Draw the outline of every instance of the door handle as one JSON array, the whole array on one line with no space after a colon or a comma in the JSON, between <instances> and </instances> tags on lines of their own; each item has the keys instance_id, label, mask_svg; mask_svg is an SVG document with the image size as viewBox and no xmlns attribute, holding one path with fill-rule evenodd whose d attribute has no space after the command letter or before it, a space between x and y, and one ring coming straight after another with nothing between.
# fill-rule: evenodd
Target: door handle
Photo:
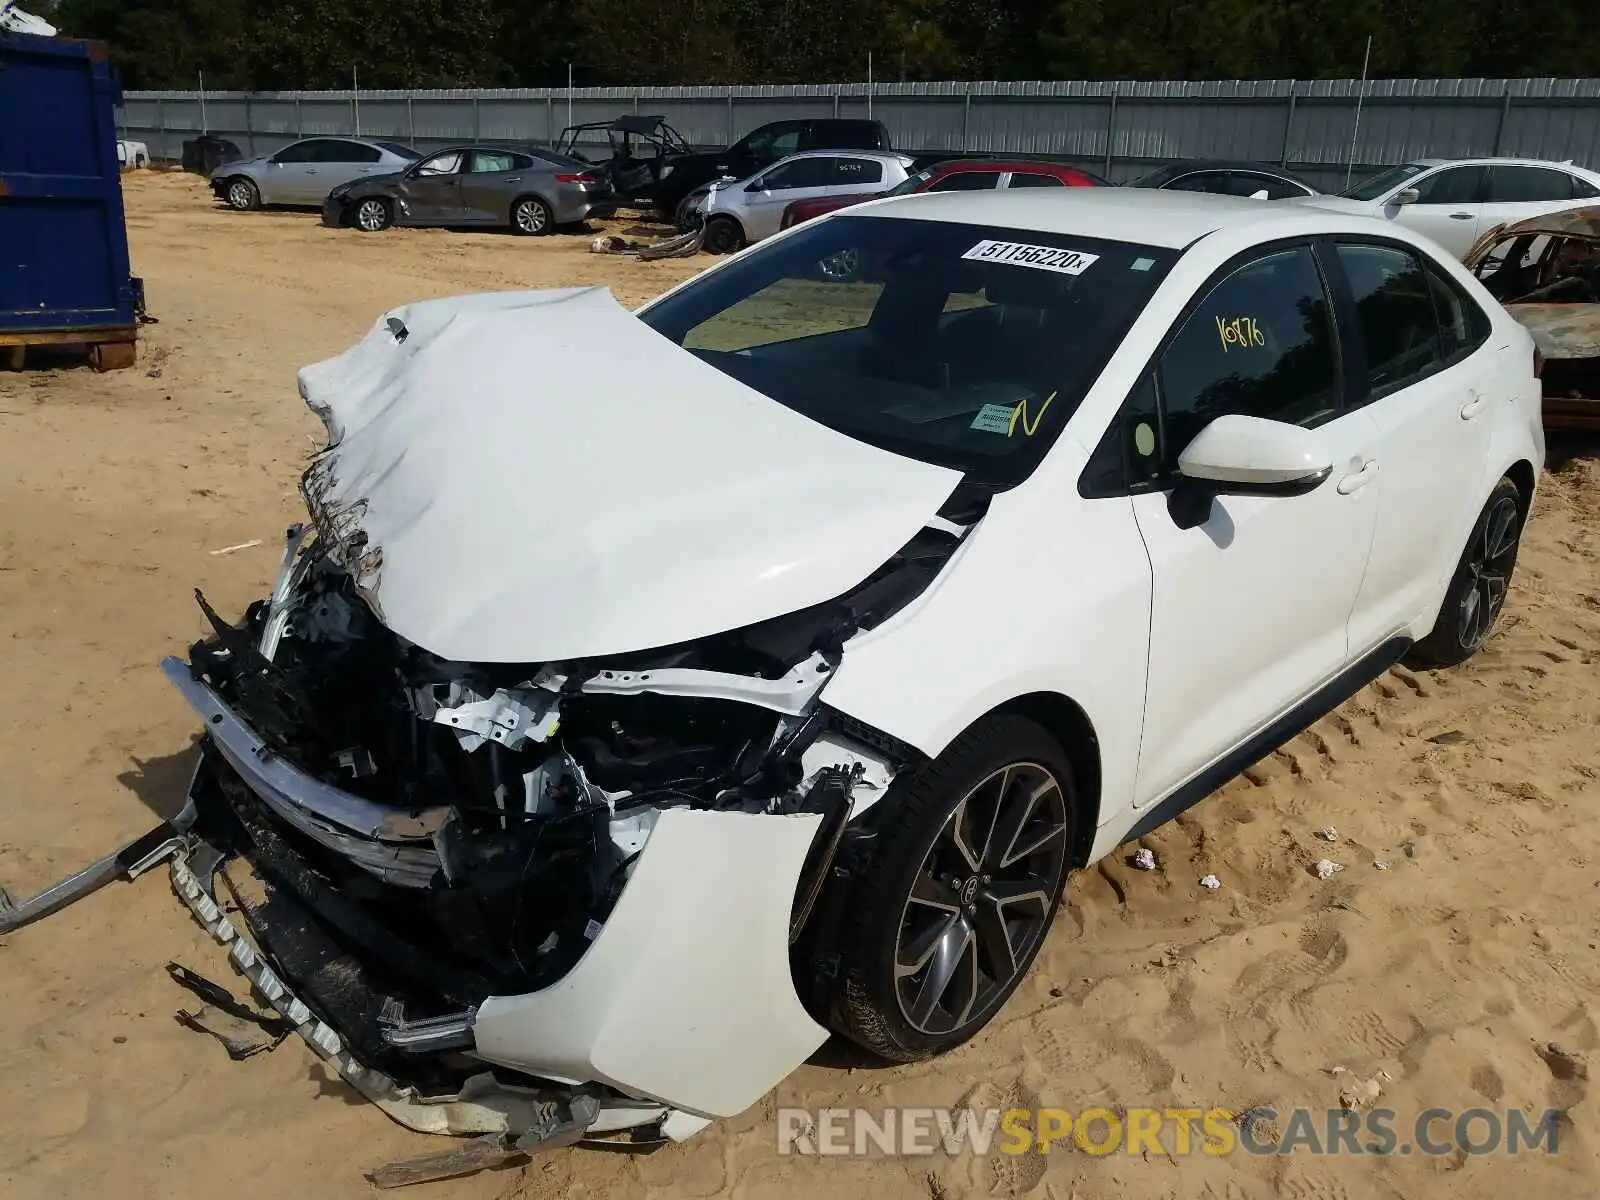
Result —
<instances>
[{"instance_id":1,"label":"door handle","mask_svg":"<svg viewBox=\"0 0 1600 1200\"><path fill-rule=\"evenodd\" d=\"M316 168L312 167L306 168L306 173L313 175L317 173Z\"/></svg>"},{"instance_id":2,"label":"door handle","mask_svg":"<svg viewBox=\"0 0 1600 1200\"><path fill-rule=\"evenodd\" d=\"M1450 214L1450 219L1461 220L1465 220L1472 219L1473 214L1469 212L1459 212Z\"/></svg>"},{"instance_id":3,"label":"door handle","mask_svg":"<svg viewBox=\"0 0 1600 1200\"><path fill-rule=\"evenodd\" d=\"M517 183L522 181L522 176L510 176L505 179L504 182Z\"/></svg>"},{"instance_id":4,"label":"door handle","mask_svg":"<svg viewBox=\"0 0 1600 1200\"><path fill-rule=\"evenodd\" d=\"M1464 420L1472 420L1481 412L1487 402L1486 397L1475 389L1471 389L1469 393L1469 398L1459 411L1460 417Z\"/></svg>"},{"instance_id":5,"label":"door handle","mask_svg":"<svg viewBox=\"0 0 1600 1200\"><path fill-rule=\"evenodd\" d=\"M1368 484L1375 478L1379 470L1379 463L1375 460L1368 460L1360 470L1344 476L1339 480L1336 490L1340 495L1347 495L1352 494Z\"/></svg>"}]
</instances>

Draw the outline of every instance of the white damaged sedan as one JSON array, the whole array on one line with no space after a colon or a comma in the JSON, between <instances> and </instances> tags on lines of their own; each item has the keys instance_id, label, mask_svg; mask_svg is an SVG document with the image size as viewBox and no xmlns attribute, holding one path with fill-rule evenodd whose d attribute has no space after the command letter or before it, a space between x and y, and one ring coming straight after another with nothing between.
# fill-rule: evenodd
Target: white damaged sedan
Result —
<instances>
[{"instance_id":1,"label":"white damaged sedan","mask_svg":"<svg viewBox=\"0 0 1600 1200\"><path fill-rule=\"evenodd\" d=\"M1082 191L939 194L876 202L803 225L724 262L631 314L600 289L485 295L415 304L385 314L351 351L301 371L300 391L329 431L302 484L310 521L291 530L277 587L234 623L201 602L215 630L164 669L204 722L203 748L186 809L174 822L0 917L0 932L30 922L105 883L165 862L180 896L256 986L353 1085L413 1129L482 1136L473 1162L616 1134L672 1141L752 1105L836 1033L889 1060L919 1060L972 1039L1018 988L1047 934L1068 875L1169 819L1406 655L1451 665L1482 645L1504 600L1543 455L1537 357L1528 334L1447 254L1402 229L1343 214L1197 194Z\"/></svg>"}]
</instances>

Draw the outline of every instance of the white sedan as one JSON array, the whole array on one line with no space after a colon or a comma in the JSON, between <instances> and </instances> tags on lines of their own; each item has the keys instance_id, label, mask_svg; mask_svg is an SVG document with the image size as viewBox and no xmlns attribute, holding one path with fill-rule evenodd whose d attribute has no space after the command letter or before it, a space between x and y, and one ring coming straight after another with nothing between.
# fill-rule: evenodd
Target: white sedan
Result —
<instances>
[{"instance_id":1,"label":"white sedan","mask_svg":"<svg viewBox=\"0 0 1600 1200\"><path fill-rule=\"evenodd\" d=\"M884 151L817 150L794 154L744 180L719 180L688 198L688 215L705 223L704 247L713 254L727 253L778 233L785 208L796 200L840 196L869 196L886 192L909 178L914 160L907 155Z\"/></svg>"},{"instance_id":2,"label":"white sedan","mask_svg":"<svg viewBox=\"0 0 1600 1200\"><path fill-rule=\"evenodd\" d=\"M335 1070L399 1121L425 1132L492 1134L474 1162L643 1127L645 1138L679 1139L756 1103L835 1032L892 1061L920 1060L968 1042L1003 1009L1045 941L1068 877L1170 819L1401 659L1458 664L1483 645L1505 600L1544 450L1534 343L1468 272L1405 227L1314 209L1187 192L1072 189L931 194L877 201L792 228L628 313L597 287L414 303L384 314L356 347L300 372L301 391L330 434L302 485L314 530L292 529L278 586L235 623L205 608L216 631L165 668L205 729L189 806L172 824L0 919L0 933L162 860L195 917ZM626 363L596 389L586 368L530 379L526 364ZM826 264L849 252L860 269L837 283Z\"/></svg>"},{"instance_id":3,"label":"white sedan","mask_svg":"<svg viewBox=\"0 0 1600 1200\"><path fill-rule=\"evenodd\" d=\"M1557 163L1515 158L1486 158L1454 160L1420 159L1392 168L1335 196L1318 196L1294 201L1398 223L1427 236L1461 259L1481 235L1501 224L1521 221L1561 209L1592 206L1600 196L1600 174L1567 162Z\"/></svg>"}]
</instances>

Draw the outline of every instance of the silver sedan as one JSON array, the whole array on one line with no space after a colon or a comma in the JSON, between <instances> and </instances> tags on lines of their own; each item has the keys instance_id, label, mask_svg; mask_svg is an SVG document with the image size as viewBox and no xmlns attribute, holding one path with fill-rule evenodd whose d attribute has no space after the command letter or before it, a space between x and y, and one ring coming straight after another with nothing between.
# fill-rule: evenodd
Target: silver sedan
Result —
<instances>
[{"instance_id":1,"label":"silver sedan","mask_svg":"<svg viewBox=\"0 0 1600 1200\"><path fill-rule=\"evenodd\" d=\"M743 180L726 180L711 184L703 197L694 201L694 213L704 219L705 231L704 247L711 253L728 253L778 232L785 207L796 200L817 197L878 194L892 188L910 176L912 157L891 152L819 150L795 154Z\"/></svg>"},{"instance_id":2,"label":"silver sedan","mask_svg":"<svg viewBox=\"0 0 1600 1200\"><path fill-rule=\"evenodd\" d=\"M215 197L242 211L273 205L292 206L319 206L332 188L364 177L399 172L421 156L403 143L343 137L314 137L295 142L272 154L226 163L216 168L208 178Z\"/></svg>"}]
</instances>

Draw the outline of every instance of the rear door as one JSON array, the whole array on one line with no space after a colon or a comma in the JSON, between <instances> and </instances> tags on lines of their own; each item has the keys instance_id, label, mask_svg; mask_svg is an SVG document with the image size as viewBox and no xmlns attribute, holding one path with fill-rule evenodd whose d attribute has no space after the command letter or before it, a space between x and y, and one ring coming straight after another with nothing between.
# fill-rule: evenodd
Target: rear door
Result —
<instances>
[{"instance_id":1,"label":"rear door","mask_svg":"<svg viewBox=\"0 0 1600 1200\"><path fill-rule=\"evenodd\" d=\"M1573 205L1579 197L1575 190L1575 178L1567 172L1556 167L1513 164L1494 164L1489 169L1489 182L1487 199L1482 211L1480 226L1485 231L1500 223L1513 223Z\"/></svg>"},{"instance_id":2,"label":"rear door","mask_svg":"<svg viewBox=\"0 0 1600 1200\"><path fill-rule=\"evenodd\" d=\"M1400 206L1388 205L1383 214L1432 239L1458 259L1462 258L1476 241L1489 178L1488 168L1481 165L1462 165L1443 168L1405 185L1417 189L1420 197L1414 204Z\"/></svg>"},{"instance_id":3,"label":"rear door","mask_svg":"<svg viewBox=\"0 0 1600 1200\"><path fill-rule=\"evenodd\" d=\"M540 191L530 177L535 173L535 161L529 156L509 151L476 149L470 152L466 170L460 175L457 199L459 203L457 219L467 223L506 224L509 219L511 202L525 191ZM552 182L553 171L544 171L540 182Z\"/></svg>"},{"instance_id":4,"label":"rear door","mask_svg":"<svg viewBox=\"0 0 1600 1200\"><path fill-rule=\"evenodd\" d=\"M1484 370L1489 321L1477 305L1414 249L1393 243L1338 239L1329 258L1344 297L1352 376L1361 405L1378 430L1372 493L1378 500L1378 520L1365 578L1351 621L1352 651L1359 655L1427 615L1457 560L1486 494L1484 482L1493 412L1509 398L1494 393L1493 374Z\"/></svg>"}]
</instances>

